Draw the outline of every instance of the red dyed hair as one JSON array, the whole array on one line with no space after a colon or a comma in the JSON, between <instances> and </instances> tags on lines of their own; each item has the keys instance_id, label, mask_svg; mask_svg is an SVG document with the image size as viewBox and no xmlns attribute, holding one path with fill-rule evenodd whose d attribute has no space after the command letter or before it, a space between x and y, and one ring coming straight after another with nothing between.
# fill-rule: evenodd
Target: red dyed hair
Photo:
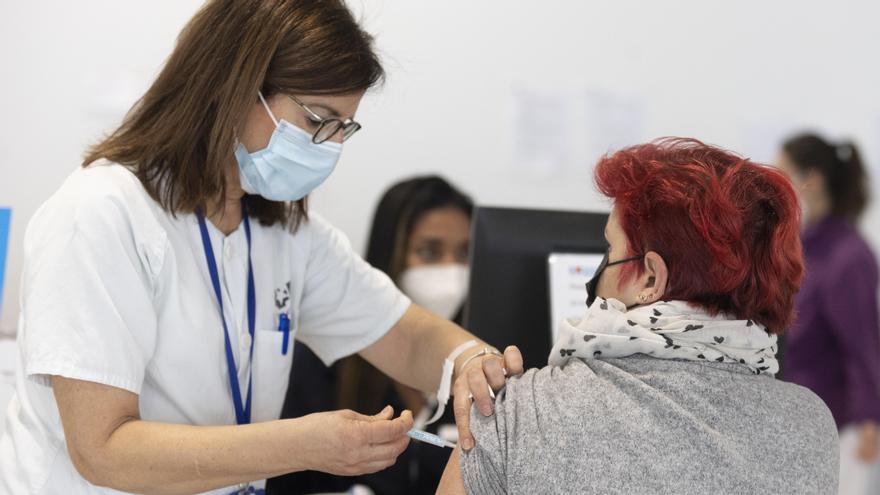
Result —
<instances>
[{"instance_id":1,"label":"red dyed hair","mask_svg":"<svg viewBox=\"0 0 880 495\"><path fill-rule=\"evenodd\" d=\"M654 142L624 149L600 160L595 168L595 180L599 190L614 201L619 220L628 240L630 256L655 251L665 260L669 274L664 299L685 301L696 304L714 314L721 312L763 324L773 333L780 333L793 322L795 297L804 272L800 238L800 211L795 193L788 179L779 171L693 139L665 138ZM624 266L621 281L641 274L645 266L636 263Z\"/></svg>"}]
</instances>

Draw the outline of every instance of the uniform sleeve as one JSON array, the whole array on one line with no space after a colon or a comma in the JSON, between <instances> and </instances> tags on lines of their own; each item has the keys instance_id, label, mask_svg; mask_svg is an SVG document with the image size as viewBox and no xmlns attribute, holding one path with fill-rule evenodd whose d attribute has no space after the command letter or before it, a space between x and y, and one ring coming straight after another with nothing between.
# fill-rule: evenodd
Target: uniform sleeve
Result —
<instances>
[{"instance_id":1,"label":"uniform sleeve","mask_svg":"<svg viewBox=\"0 0 880 495\"><path fill-rule=\"evenodd\" d=\"M468 453L462 452L460 459L461 474L467 493L473 495L507 494L507 452L509 427L515 424L516 420L511 416L516 407L510 407L509 401L514 400L509 394L512 390L509 386L496 397L495 414L485 417L472 408L470 426L475 442L475 447Z\"/></svg>"},{"instance_id":2,"label":"uniform sleeve","mask_svg":"<svg viewBox=\"0 0 880 495\"><path fill-rule=\"evenodd\" d=\"M850 419L855 422L871 419L880 422L880 325L878 321L878 272L876 263L871 255L848 257L826 284L822 300L826 314L831 315L829 325L836 335L842 350Z\"/></svg>"},{"instance_id":3,"label":"uniform sleeve","mask_svg":"<svg viewBox=\"0 0 880 495\"><path fill-rule=\"evenodd\" d=\"M146 367L154 351L157 329L157 319L152 302L152 270L145 268L143 260L149 258L154 269L162 262L164 238L140 235L133 225L149 223L130 218L128 205L116 198L91 197L70 201L60 192L40 209L29 226L26 235L22 298L22 334L25 375L39 383L49 385L48 377L54 375L100 383L140 394Z\"/></svg>"},{"instance_id":4,"label":"uniform sleeve","mask_svg":"<svg viewBox=\"0 0 880 495\"><path fill-rule=\"evenodd\" d=\"M373 268L354 252L347 238L317 215L310 215L309 226L311 239L300 311L300 327L297 338L311 348L328 366L339 358L356 353L378 340L402 317L411 303L384 273Z\"/></svg>"}]
</instances>

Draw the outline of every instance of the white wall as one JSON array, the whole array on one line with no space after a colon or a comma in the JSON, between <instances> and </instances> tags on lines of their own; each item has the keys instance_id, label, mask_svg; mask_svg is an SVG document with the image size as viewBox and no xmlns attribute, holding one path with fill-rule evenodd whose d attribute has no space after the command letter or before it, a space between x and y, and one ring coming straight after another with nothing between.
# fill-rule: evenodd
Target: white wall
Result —
<instances>
[{"instance_id":1,"label":"white wall","mask_svg":"<svg viewBox=\"0 0 880 495\"><path fill-rule=\"evenodd\" d=\"M5 415L8 404L12 397L15 387L15 367L17 364L17 350L14 339L0 337L0 437L5 429Z\"/></svg>"},{"instance_id":2,"label":"white wall","mask_svg":"<svg viewBox=\"0 0 880 495\"><path fill-rule=\"evenodd\" d=\"M486 204L583 209L606 207L591 187L591 164L604 149L669 134L693 136L769 161L780 136L804 127L814 127L838 136L852 136L862 144L873 173L875 197L880 197L880 68L876 62L880 33L876 28L880 4L870 1L646 1L355 0L350 3L376 35L390 74L387 86L367 98L358 117L365 129L348 143L338 171L314 197L313 206L349 234L358 250L363 248L374 201L391 181L416 173L441 172ZM0 330L11 331L16 319L22 240L26 219L76 165L85 146L114 125L147 85L172 47L176 33L201 3L193 0L9 2L0 3L0 169L0 203L14 206L6 295ZM865 225L880 226L880 201L875 201ZM880 230L865 229L880 252Z\"/></svg>"}]
</instances>

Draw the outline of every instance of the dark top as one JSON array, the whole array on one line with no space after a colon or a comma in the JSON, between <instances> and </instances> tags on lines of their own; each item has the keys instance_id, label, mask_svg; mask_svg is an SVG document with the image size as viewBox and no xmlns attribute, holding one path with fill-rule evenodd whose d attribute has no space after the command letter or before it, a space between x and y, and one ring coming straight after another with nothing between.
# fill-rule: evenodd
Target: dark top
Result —
<instances>
[{"instance_id":1,"label":"dark top","mask_svg":"<svg viewBox=\"0 0 880 495\"><path fill-rule=\"evenodd\" d=\"M367 485L378 495L413 494L434 494L452 450L412 441L394 466L374 474L352 477L344 477L311 471L293 473L268 480L267 495L292 495L328 492L343 492L355 484ZM294 345L294 352L290 383L282 412L282 418L294 418L317 412L339 409L335 401L337 373L334 367L329 368L306 346L298 342ZM427 430L437 434L436 425L454 423L451 400L444 415L437 423L429 426ZM397 413L404 409L401 399L391 387L384 402L392 405ZM374 414L378 411L357 411L366 414Z\"/></svg>"},{"instance_id":2,"label":"dark top","mask_svg":"<svg viewBox=\"0 0 880 495\"><path fill-rule=\"evenodd\" d=\"M878 321L878 266L874 254L854 226L842 219L828 218L804 231L802 235L807 274L796 300L797 320L788 333L784 379L804 386L815 392L829 407L839 427L869 419L880 421L880 325Z\"/></svg>"}]
</instances>

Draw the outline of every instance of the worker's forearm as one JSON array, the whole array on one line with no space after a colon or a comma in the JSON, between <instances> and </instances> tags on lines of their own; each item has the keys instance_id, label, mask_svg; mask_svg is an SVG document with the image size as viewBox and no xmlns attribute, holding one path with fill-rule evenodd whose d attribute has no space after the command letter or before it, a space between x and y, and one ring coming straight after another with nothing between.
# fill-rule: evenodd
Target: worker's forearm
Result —
<instances>
[{"instance_id":1,"label":"worker's forearm","mask_svg":"<svg viewBox=\"0 0 880 495\"><path fill-rule=\"evenodd\" d=\"M378 341L361 352L362 356L388 376L404 384L429 393L436 392L440 383L444 361L454 349L461 344L470 340L476 340L479 345L469 349L456 359L455 373L459 372L461 364L469 357L485 347L485 343L457 325L441 318L413 304L399 321Z\"/></svg>"},{"instance_id":2,"label":"worker's forearm","mask_svg":"<svg viewBox=\"0 0 880 495\"><path fill-rule=\"evenodd\" d=\"M469 357L478 352L487 345L484 342L454 323L430 315L419 327L418 334L413 337L412 342L413 350L407 357L409 362L407 367L412 371L412 375L420 378L419 384L412 385L424 391L435 392L440 384L443 362L457 346L470 340L475 340L478 345L464 351L456 360L454 370L457 374L462 363Z\"/></svg>"},{"instance_id":3,"label":"worker's forearm","mask_svg":"<svg viewBox=\"0 0 880 495\"><path fill-rule=\"evenodd\" d=\"M297 457L297 439L301 425L295 420L276 421L240 426L201 427L133 420L123 424L115 430L99 453L91 453L85 466L78 466L92 483L130 492L164 494L196 493L249 481L258 480L308 468Z\"/></svg>"}]
</instances>

